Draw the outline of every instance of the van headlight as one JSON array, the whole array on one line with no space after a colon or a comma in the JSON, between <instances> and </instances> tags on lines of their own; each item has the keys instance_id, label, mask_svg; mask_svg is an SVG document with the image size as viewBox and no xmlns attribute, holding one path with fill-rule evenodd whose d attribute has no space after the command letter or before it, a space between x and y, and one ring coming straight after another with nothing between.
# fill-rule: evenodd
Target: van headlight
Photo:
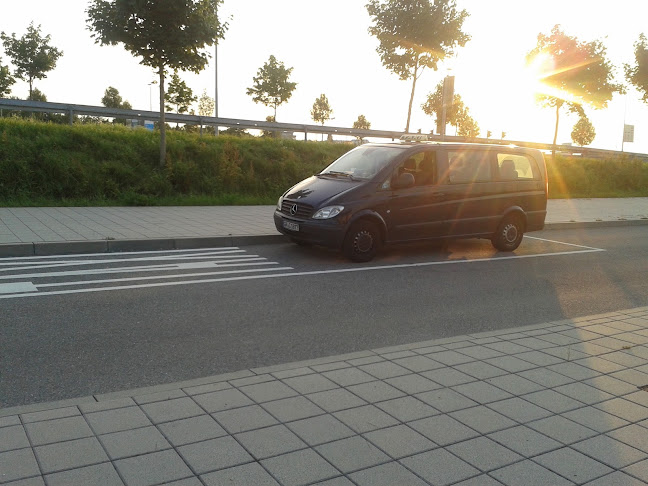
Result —
<instances>
[{"instance_id":1,"label":"van headlight","mask_svg":"<svg viewBox=\"0 0 648 486\"><path fill-rule=\"evenodd\" d=\"M332 218L336 216L342 212L345 206L329 206L320 209L311 217L314 219L328 219Z\"/></svg>"},{"instance_id":2,"label":"van headlight","mask_svg":"<svg viewBox=\"0 0 648 486\"><path fill-rule=\"evenodd\" d=\"M277 204L277 209L280 210L282 209L283 195L279 197Z\"/></svg>"}]
</instances>

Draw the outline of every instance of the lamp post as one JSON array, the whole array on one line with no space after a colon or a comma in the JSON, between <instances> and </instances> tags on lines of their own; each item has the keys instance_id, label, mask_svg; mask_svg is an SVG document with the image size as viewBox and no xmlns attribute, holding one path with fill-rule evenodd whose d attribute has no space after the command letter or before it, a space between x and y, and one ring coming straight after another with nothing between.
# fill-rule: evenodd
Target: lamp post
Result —
<instances>
[{"instance_id":1,"label":"lamp post","mask_svg":"<svg viewBox=\"0 0 648 486\"><path fill-rule=\"evenodd\" d=\"M148 83L149 87L149 111L152 111L152 85L157 84L157 81L155 80L151 81L153 82Z\"/></svg>"}]
</instances>

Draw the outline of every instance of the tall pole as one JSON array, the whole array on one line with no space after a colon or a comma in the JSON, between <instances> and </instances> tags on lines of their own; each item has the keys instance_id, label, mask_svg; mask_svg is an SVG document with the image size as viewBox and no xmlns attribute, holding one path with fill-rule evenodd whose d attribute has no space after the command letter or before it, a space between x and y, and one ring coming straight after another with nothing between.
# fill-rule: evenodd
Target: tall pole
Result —
<instances>
[{"instance_id":1,"label":"tall pole","mask_svg":"<svg viewBox=\"0 0 648 486\"><path fill-rule=\"evenodd\" d=\"M214 61L215 65L215 90L214 105L215 117L218 118L218 76L217 57L218 43L216 38L215 45ZM214 128L216 137L218 135L218 127L217 124Z\"/></svg>"}]
</instances>

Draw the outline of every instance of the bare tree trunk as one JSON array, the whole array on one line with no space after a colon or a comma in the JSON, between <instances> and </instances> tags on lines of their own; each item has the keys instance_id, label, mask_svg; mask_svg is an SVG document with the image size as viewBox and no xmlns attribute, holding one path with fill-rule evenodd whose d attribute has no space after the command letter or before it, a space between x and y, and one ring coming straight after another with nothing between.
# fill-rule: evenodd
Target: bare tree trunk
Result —
<instances>
[{"instance_id":1,"label":"bare tree trunk","mask_svg":"<svg viewBox=\"0 0 648 486\"><path fill-rule=\"evenodd\" d=\"M552 149L552 158L555 157L556 147L557 138L559 123L559 115L562 104L561 102L558 102L556 106L556 117L555 130Z\"/></svg>"},{"instance_id":2,"label":"bare tree trunk","mask_svg":"<svg viewBox=\"0 0 648 486\"><path fill-rule=\"evenodd\" d=\"M165 165L166 159L166 134L165 111L165 104L164 99L165 95L164 78L164 67L160 65L159 70L160 96L160 166L162 169Z\"/></svg>"},{"instance_id":3,"label":"bare tree trunk","mask_svg":"<svg viewBox=\"0 0 648 486\"><path fill-rule=\"evenodd\" d=\"M411 115L416 84L417 80L418 68L418 58L414 67L414 71L412 87L409 104L408 111L407 121L405 131L409 132L410 123Z\"/></svg>"}]
</instances>

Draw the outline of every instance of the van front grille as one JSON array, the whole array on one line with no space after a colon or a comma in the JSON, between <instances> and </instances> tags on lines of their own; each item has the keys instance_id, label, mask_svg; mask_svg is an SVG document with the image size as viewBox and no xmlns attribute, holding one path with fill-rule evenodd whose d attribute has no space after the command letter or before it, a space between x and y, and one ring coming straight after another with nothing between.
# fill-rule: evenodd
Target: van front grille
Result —
<instances>
[{"instance_id":1,"label":"van front grille","mask_svg":"<svg viewBox=\"0 0 648 486\"><path fill-rule=\"evenodd\" d=\"M295 201L283 200L282 202L281 213L297 218L304 219L310 218L313 212L313 208L312 206L296 202ZM294 212L293 207L296 206L296 212Z\"/></svg>"}]
</instances>

